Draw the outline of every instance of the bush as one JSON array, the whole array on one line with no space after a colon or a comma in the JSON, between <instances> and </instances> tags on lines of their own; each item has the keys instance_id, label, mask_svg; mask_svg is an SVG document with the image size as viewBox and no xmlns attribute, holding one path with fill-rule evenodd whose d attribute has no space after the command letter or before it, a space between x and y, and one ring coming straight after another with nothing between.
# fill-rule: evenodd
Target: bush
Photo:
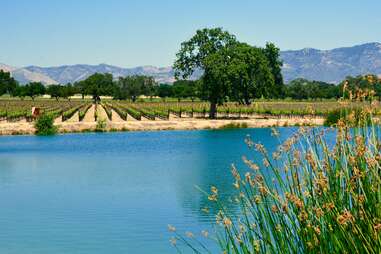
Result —
<instances>
[{"instance_id":1,"label":"bush","mask_svg":"<svg viewBox=\"0 0 381 254\"><path fill-rule=\"evenodd\" d=\"M95 131L98 132L104 132L107 126L106 120L102 119L98 119L97 122Z\"/></svg>"},{"instance_id":2,"label":"bush","mask_svg":"<svg viewBox=\"0 0 381 254\"><path fill-rule=\"evenodd\" d=\"M240 123L236 123L232 122L232 123L227 124L220 127L218 128L221 129L233 129L248 128L248 124L245 122Z\"/></svg>"},{"instance_id":3,"label":"bush","mask_svg":"<svg viewBox=\"0 0 381 254\"><path fill-rule=\"evenodd\" d=\"M348 126L355 127L362 126L366 126L371 124L372 115L369 110L365 110L358 108L351 109L347 109L343 108L345 109L337 109L330 112L328 114L324 123L325 126L332 126L336 125L341 121Z\"/></svg>"},{"instance_id":4,"label":"bush","mask_svg":"<svg viewBox=\"0 0 381 254\"><path fill-rule=\"evenodd\" d=\"M44 136L49 135L53 135L57 133L57 128L58 127L54 126L54 118L52 115L46 114L44 114L37 118L37 119L35 123L36 135L40 135Z\"/></svg>"},{"instance_id":5,"label":"bush","mask_svg":"<svg viewBox=\"0 0 381 254\"><path fill-rule=\"evenodd\" d=\"M336 124L337 124L340 119L342 115L342 110L340 109L335 109L337 110L330 111L327 115L325 120L324 123L325 126L332 126Z\"/></svg>"}]
</instances>

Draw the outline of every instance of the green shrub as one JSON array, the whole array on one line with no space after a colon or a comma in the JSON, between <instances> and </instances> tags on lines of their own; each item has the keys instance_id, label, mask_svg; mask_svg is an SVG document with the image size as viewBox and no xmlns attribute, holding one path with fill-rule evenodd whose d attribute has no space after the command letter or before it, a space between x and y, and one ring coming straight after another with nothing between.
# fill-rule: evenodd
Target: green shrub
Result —
<instances>
[{"instance_id":1,"label":"green shrub","mask_svg":"<svg viewBox=\"0 0 381 254\"><path fill-rule=\"evenodd\" d=\"M337 109L329 112L324 123L325 126L332 126L336 125L341 121L348 126L355 127L362 126L366 126L371 124L371 121L372 115L369 110L364 110L360 108L348 109L344 108L342 109Z\"/></svg>"},{"instance_id":2,"label":"green shrub","mask_svg":"<svg viewBox=\"0 0 381 254\"><path fill-rule=\"evenodd\" d=\"M231 123L224 125L218 128L221 129L233 129L248 128L248 124L246 122L238 123L231 122Z\"/></svg>"},{"instance_id":3,"label":"green shrub","mask_svg":"<svg viewBox=\"0 0 381 254\"><path fill-rule=\"evenodd\" d=\"M58 127L54 126L54 118L52 115L46 114L44 114L37 118L37 119L35 123L36 135L40 135L44 136L49 135L53 135L57 133L57 128Z\"/></svg>"},{"instance_id":4,"label":"green shrub","mask_svg":"<svg viewBox=\"0 0 381 254\"><path fill-rule=\"evenodd\" d=\"M107 126L106 120L102 119L98 119L97 122L95 131L98 132L104 132Z\"/></svg>"},{"instance_id":5,"label":"green shrub","mask_svg":"<svg viewBox=\"0 0 381 254\"><path fill-rule=\"evenodd\" d=\"M329 112L328 113L324 122L324 125L327 126L332 126L336 124L337 124L340 119L342 115L342 111L341 109L337 109Z\"/></svg>"}]
</instances>

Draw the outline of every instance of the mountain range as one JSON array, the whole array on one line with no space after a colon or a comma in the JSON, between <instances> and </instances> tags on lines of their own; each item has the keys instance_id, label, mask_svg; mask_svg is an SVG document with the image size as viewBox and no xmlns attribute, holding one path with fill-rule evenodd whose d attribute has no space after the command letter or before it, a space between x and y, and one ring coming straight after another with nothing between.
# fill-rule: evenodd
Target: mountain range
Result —
<instances>
[{"instance_id":1,"label":"mountain range","mask_svg":"<svg viewBox=\"0 0 381 254\"><path fill-rule=\"evenodd\" d=\"M381 73L381 43L374 42L350 47L337 48L330 50L322 50L310 48L295 50L281 51L281 58L283 62L282 74L286 83L296 78L303 78L334 83L338 83L349 75L353 76L370 73L380 75ZM15 67L0 63L0 69L11 72L12 76L22 84L39 81L45 84L62 84L71 83L82 80L95 73L112 73L115 78L123 76L136 75L146 75L153 76L157 82L164 83L172 83L174 80L174 70L170 67L141 66L133 68L124 68L105 64L93 65L80 64L74 65L68 65L53 67L41 67L37 66ZM201 74L200 70L194 74L192 78L198 78Z\"/></svg>"}]
</instances>

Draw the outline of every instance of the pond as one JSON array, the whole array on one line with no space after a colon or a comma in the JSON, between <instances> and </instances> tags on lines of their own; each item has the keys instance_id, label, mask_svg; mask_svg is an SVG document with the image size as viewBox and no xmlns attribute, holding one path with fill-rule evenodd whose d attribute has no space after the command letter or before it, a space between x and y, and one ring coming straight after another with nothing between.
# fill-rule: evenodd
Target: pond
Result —
<instances>
[{"instance_id":1,"label":"pond","mask_svg":"<svg viewBox=\"0 0 381 254\"><path fill-rule=\"evenodd\" d=\"M167 229L168 224L174 225L181 232L190 231L199 236L202 229L209 229L215 218L200 211L207 204L207 199L195 186L208 190L211 185L218 186L224 194L229 194L233 189L230 166L233 162L244 171L248 170L241 161L243 154L253 159L256 155L246 147L244 140L248 134L256 141L260 141L270 150L275 148L279 141L272 137L270 128L259 129L183 131L68 134L51 137L19 136L0 137L0 253L39 253L177 253L169 242L171 234ZM280 128L281 137L286 137L295 132L296 128Z\"/></svg>"}]
</instances>

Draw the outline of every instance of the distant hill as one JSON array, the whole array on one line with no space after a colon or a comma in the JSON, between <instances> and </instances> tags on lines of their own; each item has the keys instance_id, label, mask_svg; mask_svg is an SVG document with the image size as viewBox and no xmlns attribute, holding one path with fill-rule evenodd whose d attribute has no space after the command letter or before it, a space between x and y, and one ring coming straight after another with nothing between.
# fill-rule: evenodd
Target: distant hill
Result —
<instances>
[{"instance_id":1,"label":"distant hill","mask_svg":"<svg viewBox=\"0 0 381 254\"><path fill-rule=\"evenodd\" d=\"M297 78L305 78L311 80L315 80L335 83L339 82L349 75L353 76L370 73L380 75L381 73L381 43L368 43L351 47L346 47L329 50L322 50L309 48L298 50L281 51L281 57L284 63L283 70L284 79L286 83ZM102 73L112 73L114 77L133 75L146 75L153 76L158 82L167 83L172 83L174 80L174 73L171 67L142 66L133 68L124 68L105 64L93 65L78 64L53 67L48 67L30 66L19 68L14 67L3 64L0 64L0 68L11 72L14 77L21 83L26 83L32 81L40 81L45 84L67 83L82 80L97 72ZM201 74L200 70L193 75L193 78L198 78Z\"/></svg>"},{"instance_id":2,"label":"distant hill","mask_svg":"<svg viewBox=\"0 0 381 254\"><path fill-rule=\"evenodd\" d=\"M338 48L330 50L321 50L309 48L300 50L284 51L281 52L281 57L284 61L283 74L285 82L288 82L296 78L305 78L311 80L315 80L336 83L342 81L345 77L350 75L353 76L370 73L380 75L381 73L381 43L368 43L366 44L349 47Z\"/></svg>"},{"instance_id":3,"label":"distant hill","mask_svg":"<svg viewBox=\"0 0 381 254\"><path fill-rule=\"evenodd\" d=\"M0 63L0 69L4 70L11 73L14 78L22 84L24 84L30 82L41 82L45 84L57 84L58 82L47 75L45 75L41 73L30 71L28 69L24 68L19 68L3 64Z\"/></svg>"},{"instance_id":4,"label":"distant hill","mask_svg":"<svg viewBox=\"0 0 381 254\"><path fill-rule=\"evenodd\" d=\"M71 83L82 80L95 73L112 73L115 78L123 76L136 75L146 75L153 76L159 82L174 82L172 67L168 67L160 68L152 66L144 66L132 68L123 68L115 66L105 64L95 65L89 65L79 64L77 65L64 66L52 67L47 67L29 66L24 68L30 71L48 76L60 83L67 84L65 83L71 82Z\"/></svg>"}]
</instances>

